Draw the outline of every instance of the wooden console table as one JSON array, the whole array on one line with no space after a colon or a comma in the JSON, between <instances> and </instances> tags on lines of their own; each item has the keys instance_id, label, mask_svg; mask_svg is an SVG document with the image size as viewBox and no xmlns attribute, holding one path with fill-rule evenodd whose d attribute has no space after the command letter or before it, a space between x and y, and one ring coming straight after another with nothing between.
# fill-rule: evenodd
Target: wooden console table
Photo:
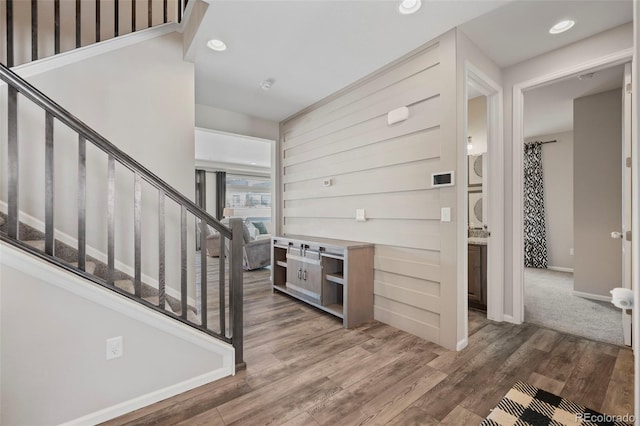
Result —
<instances>
[{"instance_id":1,"label":"wooden console table","mask_svg":"<svg viewBox=\"0 0 640 426\"><path fill-rule=\"evenodd\" d=\"M272 238L272 273L271 280L272 290L282 292L336 316L342 319L344 328L350 328L373 319L373 264L374 244L300 236L289 236Z\"/></svg>"}]
</instances>

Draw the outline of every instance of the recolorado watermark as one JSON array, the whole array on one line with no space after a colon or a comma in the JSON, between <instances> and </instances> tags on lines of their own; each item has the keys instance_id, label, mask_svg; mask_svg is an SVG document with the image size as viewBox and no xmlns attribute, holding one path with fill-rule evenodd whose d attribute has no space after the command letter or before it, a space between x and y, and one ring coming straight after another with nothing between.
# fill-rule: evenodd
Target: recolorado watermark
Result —
<instances>
[{"instance_id":1,"label":"recolorado watermark","mask_svg":"<svg viewBox=\"0 0 640 426\"><path fill-rule=\"evenodd\" d=\"M623 422L633 424L635 420L635 416L632 414L615 415L611 415L596 413L584 412L586 413L576 413L576 421L583 421L597 423L604 423Z\"/></svg>"}]
</instances>

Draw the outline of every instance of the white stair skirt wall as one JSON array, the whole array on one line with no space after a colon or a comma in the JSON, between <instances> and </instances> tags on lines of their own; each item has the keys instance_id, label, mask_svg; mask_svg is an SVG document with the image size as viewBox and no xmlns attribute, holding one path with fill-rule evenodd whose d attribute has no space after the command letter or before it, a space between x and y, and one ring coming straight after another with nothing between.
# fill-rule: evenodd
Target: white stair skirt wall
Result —
<instances>
[{"instance_id":1,"label":"white stair skirt wall","mask_svg":"<svg viewBox=\"0 0 640 426\"><path fill-rule=\"evenodd\" d=\"M45 233L45 224L40 220L20 210L19 215L19 222L29 226L41 232ZM76 248L78 244L78 239L56 229L54 233L55 239L72 247ZM106 264L108 260L107 254L93 247L86 245L86 254ZM124 263L116 259L114 264L116 270L133 277L135 273L133 266ZM143 283L158 290L159 286L158 280L146 274L142 273L141 278ZM166 294L178 300L181 299L180 291L167 286L165 289ZM8 206L6 202L0 200L0 212L7 214L8 210ZM187 302L190 306L196 306L196 299L188 295ZM91 270L87 272L93 273Z\"/></svg>"},{"instance_id":2,"label":"white stair skirt wall","mask_svg":"<svg viewBox=\"0 0 640 426\"><path fill-rule=\"evenodd\" d=\"M234 351L233 347L166 317L4 243L0 243L0 316L1 424L96 424L234 373ZM123 357L106 360L107 338L122 337Z\"/></svg>"}]
</instances>

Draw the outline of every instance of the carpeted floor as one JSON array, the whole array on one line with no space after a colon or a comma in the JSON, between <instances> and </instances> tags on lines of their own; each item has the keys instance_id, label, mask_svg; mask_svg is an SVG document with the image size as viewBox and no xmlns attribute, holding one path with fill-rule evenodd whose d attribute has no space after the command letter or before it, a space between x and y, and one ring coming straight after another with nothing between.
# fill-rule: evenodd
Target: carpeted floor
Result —
<instances>
[{"instance_id":1,"label":"carpeted floor","mask_svg":"<svg viewBox=\"0 0 640 426\"><path fill-rule=\"evenodd\" d=\"M622 345L623 341L621 311L608 302L596 301L573 296L573 274L542 269L525 268L524 292L525 316L525 321L554 329L604 342Z\"/></svg>"}]
</instances>

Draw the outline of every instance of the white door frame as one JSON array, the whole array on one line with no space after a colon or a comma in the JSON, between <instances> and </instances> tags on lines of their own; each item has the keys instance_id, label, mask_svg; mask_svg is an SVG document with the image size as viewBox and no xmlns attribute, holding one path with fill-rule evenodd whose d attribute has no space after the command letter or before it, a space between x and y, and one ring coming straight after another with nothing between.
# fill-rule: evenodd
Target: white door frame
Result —
<instances>
[{"instance_id":1,"label":"white door frame","mask_svg":"<svg viewBox=\"0 0 640 426\"><path fill-rule=\"evenodd\" d=\"M520 325L524 320L524 282L523 211L523 176L524 108L524 91L543 86L564 78L578 75L587 71L595 71L630 62L633 56L633 49L629 48L582 63L571 66L546 75L513 85L513 151L512 166L513 172L512 176L513 184L513 222L512 226L513 250L512 280L513 284L513 322Z\"/></svg>"},{"instance_id":2,"label":"white door frame","mask_svg":"<svg viewBox=\"0 0 640 426\"><path fill-rule=\"evenodd\" d=\"M468 182L467 150L468 122L468 85L487 97L487 145L488 149L486 170L488 171L487 184L488 193L487 198L488 213L486 223L491 234L488 245L487 298L487 317L492 320L503 321L504 305L504 183L503 108L503 88L469 61L464 62L465 83L463 90L465 103L463 110L464 131L459 142L463 148L459 164L459 175L464 182ZM465 331L464 336L468 338L468 254L467 250L468 240L468 215L467 184L458 185L458 193L460 210L459 215L458 264L463 266L459 275L462 291L459 297L461 301Z\"/></svg>"}]
</instances>

